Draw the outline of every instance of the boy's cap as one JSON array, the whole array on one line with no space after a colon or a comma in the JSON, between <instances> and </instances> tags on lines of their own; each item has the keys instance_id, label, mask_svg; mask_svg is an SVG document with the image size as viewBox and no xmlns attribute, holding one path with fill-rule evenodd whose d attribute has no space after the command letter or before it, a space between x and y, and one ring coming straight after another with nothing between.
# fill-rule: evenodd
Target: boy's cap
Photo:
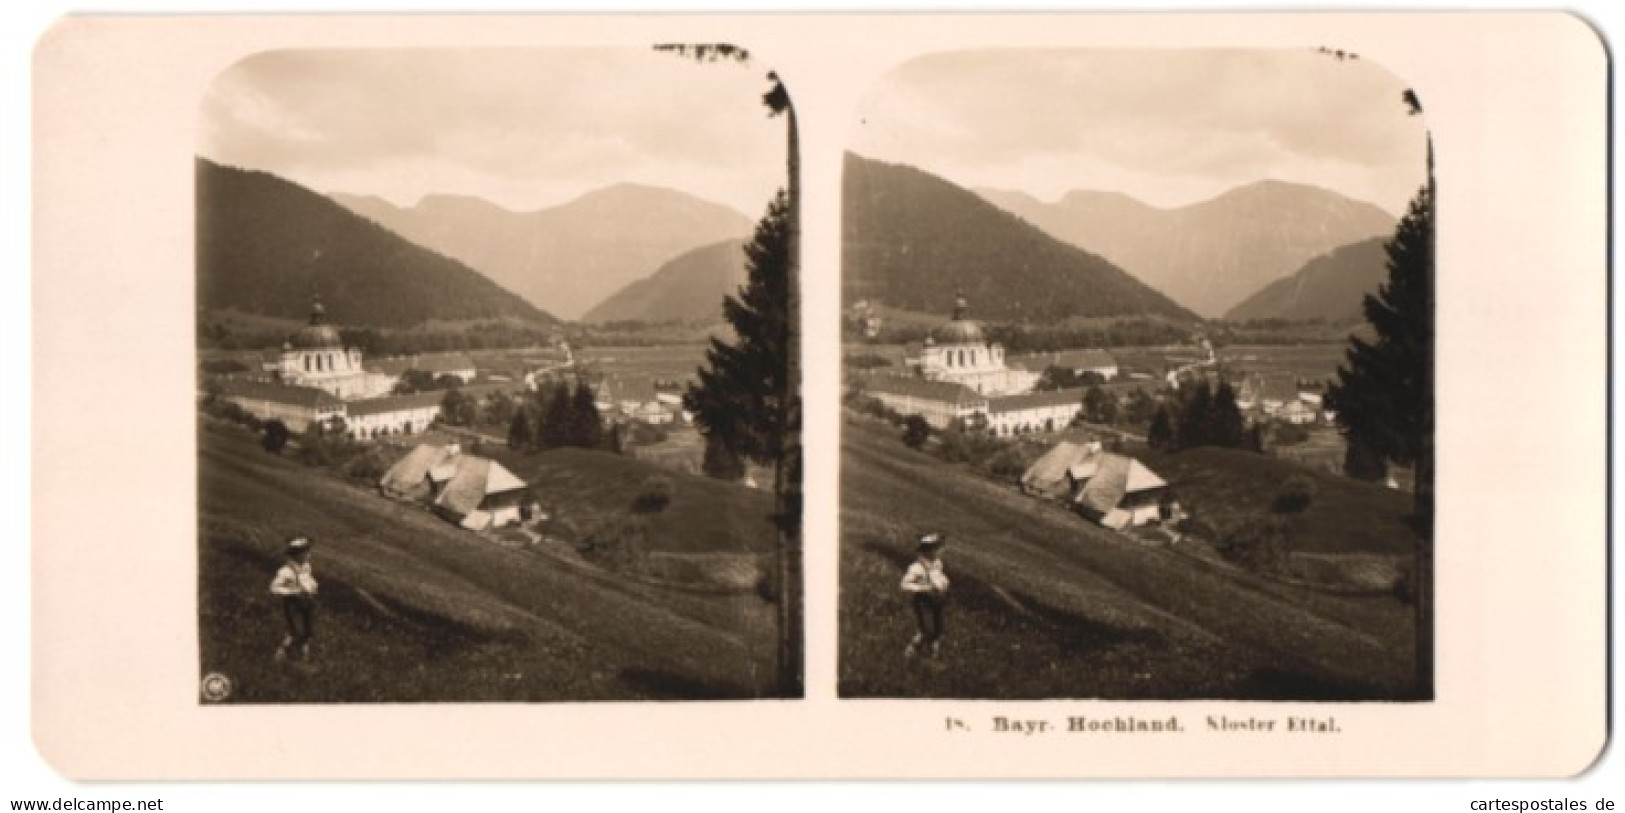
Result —
<instances>
[{"instance_id":1,"label":"boy's cap","mask_svg":"<svg viewBox=\"0 0 1625 813\"><path fill-rule=\"evenodd\" d=\"M919 537L918 543L918 547L922 549L938 548L945 544L945 534L934 532L925 534Z\"/></svg>"},{"instance_id":2,"label":"boy's cap","mask_svg":"<svg viewBox=\"0 0 1625 813\"><path fill-rule=\"evenodd\" d=\"M307 537L300 536L289 540L286 546L287 553L294 553L307 551L311 549L312 541Z\"/></svg>"}]
</instances>

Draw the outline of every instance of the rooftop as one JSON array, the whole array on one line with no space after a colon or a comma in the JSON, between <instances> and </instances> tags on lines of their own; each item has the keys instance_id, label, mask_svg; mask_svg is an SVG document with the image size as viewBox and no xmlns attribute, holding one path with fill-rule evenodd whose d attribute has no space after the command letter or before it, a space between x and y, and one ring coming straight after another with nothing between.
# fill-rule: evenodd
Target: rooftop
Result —
<instances>
[{"instance_id":1,"label":"rooftop","mask_svg":"<svg viewBox=\"0 0 1625 813\"><path fill-rule=\"evenodd\" d=\"M882 393L964 405L987 402L987 398L961 384L952 382L932 381L915 377L877 375L864 380L865 391L871 393Z\"/></svg>"},{"instance_id":2,"label":"rooftop","mask_svg":"<svg viewBox=\"0 0 1625 813\"><path fill-rule=\"evenodd\" d=\"M325 390L309 387L289 386L268 382L240 380L225 380L219 382L221 394L226 397L250 399L310 408L314 410L323 411L341 408L345 403Z\"/></svg>"}]
</instances>

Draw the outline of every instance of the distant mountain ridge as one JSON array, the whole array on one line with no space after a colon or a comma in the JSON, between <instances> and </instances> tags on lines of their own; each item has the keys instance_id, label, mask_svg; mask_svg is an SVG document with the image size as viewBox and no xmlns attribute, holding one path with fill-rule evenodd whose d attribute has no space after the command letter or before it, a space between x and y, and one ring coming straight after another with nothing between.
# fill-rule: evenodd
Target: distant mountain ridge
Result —
<instances>
[{"instance_id":1,"label":"distant mountain ridge","mask_svg":"<svg viewBox=\"0 0 1625 813\"><path fill-rule=\"evenodd\" d=\"M595 190L562 205L520 213L473 196L429 195L405 209L377 197L334 194L332 199L402 236L468 264L536 305L565 318L577 319L623 287L645 277L679 254L722 240L748 236L754 223L733 209L676 190L632 184L619 184Z\"/></svg>"},{"instance_id":2,"label":"distant mountain ridge","mask_svg":"<svg viewBox=\"0 0 1625 813\"><path fill-rule=\"evenodd\" d=\"M551 326L558 320L461 263L414 244L317 193L269 173L226 167L201 158L195 162L197 201L196 248L198 307L303 321L310 311L312 294L319 294L331 317L340 324L402 329L434 320L506 319Z\"/></svg>"},{"instance_id":3,"label":"distant mountain ridge","mask_svg":"<svg viewBox=\"0 0 1625 813\"><path fill-rule=\"evenodd\" d=\"M731 239L692 250L672 259L648 277L635 281L613 294L582 317L581 321L589 323L632 320L650 322L681 321L687 322L722 321L722 300L745 283L747 275L742 239Z\"/></svg>"},{"instance_id":4,"label":"distant mountain ridge","mask_svg":"<svg viewBox=\"0 0 1625 813\"><path fill-rule=\"evenodd\" d=\"M1045 203L1025 193L991 189L976 190L982 197L1063 241L1105 257L1135 277L1206 317L1218 317L1265 285L1294 272L1311 259L1341 246L1372 237L1391 235L1398 219L1377 207L1319 187L1267 179L1241 186L1199 203L1164 210L1121 193L1074 189L1055 203Z\"/></svg>"},{"instance_id":5,"label":"distant mountain ridge","mask_svg":"<svg viewBox=\"0 0 1625 813\"><path fill-rule=\"evenodd\" d=\"M1387 277L1385 244L1389 238L1377 237L1340 247L1311 260L1297 272L1268 285L1230 310L1223 318L1233 321L1271 318L1297 320L1320 318L1332 322L1355 321L1363 318L1363 300L1366 294L1375 293Z\"/></svg>"},{"instance_id":6,"label":"distant mountain ridge","mask_svg":"<svg viewBox=\"0 0 1625 813\"><path fill-rule=\"evenodd\" d=\"M1159 316L1182 321L1195 321L1197 316L1101 257L1058 240L973 193L946 180L911 167L884 163L848 153L845 162L843 201L843 286L847 302L878 298L887 306L912 311L948 314L958 290L970 300L975 315L988 319L1058 322L1070 317Z\"/></svg>"}]
</instances>

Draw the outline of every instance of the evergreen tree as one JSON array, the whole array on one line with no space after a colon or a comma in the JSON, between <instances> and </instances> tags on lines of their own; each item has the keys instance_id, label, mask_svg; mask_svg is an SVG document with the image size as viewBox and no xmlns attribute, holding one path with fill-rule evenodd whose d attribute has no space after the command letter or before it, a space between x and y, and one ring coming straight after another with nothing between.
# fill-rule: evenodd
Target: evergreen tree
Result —
<instances>
[{"instance_id":1,"label":"evergreen tree","mask_svg":"<svg viewBox=\"0 0 1625 813\"><path fill-rule=\"evenodd\" d=\"M702 465L703 472L708 476L725 481L736 482L742 479L745 473L744 462L735 454L718 438L707 438Z\"/></svg>"},{"instance_id":2,"label":"evergreen tree","mask_svg":"<svg viewBox=\"0 0 1625 813\"><path fill-rule=\"evenodd\" d=\"M1083 395L1083 401L1084 413L1088 421L1099 424L1109 424L1115 421L1117 414L1117 406L1116 399L1097 384L1091 384Z\"/></svg>"},{"instance_id":3,"label":"evergreen tree","mask_svg":"<svg viewBox=\"0 0 1625 813\"><path fill-rule=\"evenodd\" d=\"M538 446L543 449L551 449L570 445L574 429L572 398L567 383L552 384L537 394L541 402L537 435Z\"/></svg>"},{"instance_id":4,"label":"evergreen tree","mask_svg":"<svg viewBox=\"0 0 1625 813\"><path fill-rule=\"evenodd\" d=\"M1367 446L1351 439L1347 442L1344 459L1344 475L1352 478L1372 482L1384 481L1388 473L1386 460L1382 454Z\"/></svg>"},{"instance_id":5,"label":"evergreen tree","mask_svg":"<svg viewBox=\"0 0 1625 813\"><path fill-rule=\"evenodd\" d=\"M788 213L786 196L781 191L758 226L752 241L746 245L748 283L724 301L724 314L738 339L732 344L713 338L706 356L708 365L698 371L699 383L690 386L683 399L708 439L715 436L737 454L763 464L778 464L788 429L785 409L795 396L788 375L789 326L788 297Z\"/></svg>"},{"instance_id":6,"label":"evergreen tree","mask_svg":"<svg viewBox=\"0 0 1625 813\"><path fill-rule=\"evenodd\" d=\"M783 116L786 122L787 189L775 197L746 250L749 278L739 297L724 300L724 313L739 339L736 349L761 356L760 365L776 375L758 384L767 397L743 399L756 403L760 412L743 423L756 425L745 432L738 426L721 434L731 448L774 465L775 520L778 536L775 557L778 638L776 657L780 695L802 695L801 564L802 459L799 345L800 165L798 116L788 92L776 72L765 75L770 86L760 99L771 117ZM671 51L703 61L723 59L746 63L749 55L742 49L724 44L656 46L657 50ZM718 386L718 393L685 399L685 405L698 416L697 401L709 401L713 417L728 425L726 402L738 399L729 386L705 381L703 369L700 389ZM720 378L729 378L752 366L724 353L707 357L710 368ZM749 335L740 328L751 323L758 329ZM738 437L755 435L755 441L738 442Z\"/></svg>"},{"instance_id":7,"label":"evergreen tree","mask_svg":"<svg viewBox=\"0 0 1625 813\"><path fill-rule=\"evenodd\" d=\"M472 426L478 418L478 406L474 399L464 393L459 389L448 389L442 399L440 406L440 417L443 422L452 426Z\"/></svg>"},{"instance_id":8,"label":"evergreen tree","mask_svg":"<svg viewBox=\"0 0 1625 813\"><path fill-rule=\"evenodd\" d=\"M584 378L577 381L572 396L572 435L570 445L591 449L599 448L603 443L604 432L601 417L596 404L596 396L590 384Z\"/></svg>"},{"instance_id":9,"label":"evergreen tree","mask_svg":"<svg viewBox=\"0 0 1625 813\"><path fill-rule=\"evenodd\" d=\"M1176 434L1175 447L1179 449L1191 448L1209 443L1208 433L1211 425L1210 412L1213 404L1212 389L1204 377L1200 382L1193 386L1187 384L1188 393L1182 400Z\"/></svg>"},{"instance_id":10,"label":"evergreen tree","mask_svg":"<svg viewBox=\"0 0 1625 813\"><path fill-rule=\"evenodd\" d=\"M1347 441L1354 470L1367 475L1377 470L1366 457L1374 456L1403 465L1416 465L1415 511L1424 527L1431 525L1433 433L1433 205L1431 183L1420 189L1386 247L1388 280L1364 301L1365 316L1377 333L1374 342L1351 336L1345 362L1326 395L1327 405L1337 410L1337 420Z\"/></svg>"},{"instance_id":11,"label":"evergreen tree","mask_svg":"<svg viewBox=\"0 0 1625 813\"><path fill-rule=\"evenodd\" d=\"M1248 447L1248 441L1246 424L1236 400L1235 392L1226 378L1221 378L1219 385L1213 395L1208 417L1208 428L1206 432L1206 442L1211 445L1242 449Z\"/></svg>"},{"instance_id":12,"label":"evergreen tree","mask_svg":"<svg viewBox=\"0 0 1625 813\"><path fill-rule=\"evenodd\" d=\"M1373 343L1351 336L1345 364L1339 367L1338 378L1326 391L1326 405L1337 410L1339 426L1350 448L1344 466L1360 472L1375 471L1366 456L1413 466L1415 523L1419 540L1415 554L1413 597L1416 619L1415 680L1418 697L1432 698L1434 641L1432 601L1433 566L1434 412L1434 210L1436 195L1430 134L1427 147L1427 177L1386 246L1388 278L1375 294L1364 298L1364 314L1377 335ZM1422 107L1415 93L1406 89L1402 99L1411 115L1420 115Z\"/></svg>"},{"instance_id":13,"label":"evergreen tree","mask_svg":"<svg viewBox=\"0 0 1625 813\"><path fill-rule=\"evenodd\" d=\"M531 419L528 409L522 407L515 410L511 419L508 434L508 447L516 451L530 448L532 439Z\"/></svg>"},{"instance_id":14,"label":"evergreen tree","mask_svg":"<svg viewBox=\"0 0 1625 813\"><path fill-rule=\"evenodd\" d=\"M1155 449L1164 450L1170 449L1174 440L1172 424L1166 405L1159 405L1151 420L1147 437L1148 445Z\"/></svg>"}]
</instances>

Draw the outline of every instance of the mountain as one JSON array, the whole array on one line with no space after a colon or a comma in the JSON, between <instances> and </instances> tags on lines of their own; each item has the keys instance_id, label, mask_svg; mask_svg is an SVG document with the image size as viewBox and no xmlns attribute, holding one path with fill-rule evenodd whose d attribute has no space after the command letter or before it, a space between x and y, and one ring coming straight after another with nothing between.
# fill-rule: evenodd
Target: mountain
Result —
<instances>
[{"instance_id":1,"label":"mountain","mask_svg":"<svg viewBox=\"0 0 1625 813\"><path fill-rule=\"evenodd\" d=\"M412 243L312 191L270 174L221 166L201 158L196 161L198 308L227 310L303 321L309 312L312 294L318 292L334 320L347 325L403 328L434 320L514 319L544 325L556 324L557 320L463 264Z\"/></svg>"},{"instance_id":2,"label":"mountain","mask_svg":"<svg viewBox=\"0 0 1625 813\"><path fill-rule=\"evenodd\" d=\"M1238 187L1206 201L1168 210L1150 206L1120 193L1083 190L1071 191L1056 203L1045 203L1023 193L1000 190L979 190L984 198L1063 241L1100 254L1144 282L1207 317L1219 316L1265 285L1294 272L1311 259L1336 248L1368 238L1391 235L1397 219L1373 205L1313 186L1269 180Z\"/></svg>"},{"instance_id":3,"label":"mountain","mask_svg":"<svg viewBox=\"0 0 1625 813\"><path fill-rule=\"evenodd\" d=\"M629 320L652 322L677 321L720 321L722 317L722 300L746 282L744 240L733 239L698 248L672 259L648 277L635 281L613 294L582 317L581 321L590 323Z\"/></svg>"},{"instance_id":4,"label":"mountain","mask_svg":"<svg viewBox=\"0 0 1625 813\"><path fill-rule=\"evenodd\" d=\"M1090 317L1158 315L1193 322L1196 316L1102 258L1058 240L965 189L918 169L871 160L848 153L845 164L843 200L843 283L847 300L878 298L888 307L947 314L958 291L963 291L977 315L993 319L1027 319L1054 323L1073 316Z\"/></svg>"},{"instance_id":5,"label":"mountain","mask_svg":"<svg viewBox=\"0 0 1625 813\"><path fill-rule=\"evenodd\" d=\"M375 197L337 194L332 197L341 204L412 241L462 261L538 306L572 320L681 253L722 240L749 235L754 223L735 210L674 190L627 183L590 192L564 205L528 212L515 212L474 196L430 195L406 209Z\"/></svg>"},{"instance_id":6,"label":"mountain","mask_svg":"<svg viewBox=\"0 0 1625 813\"><path fill-rule=\"evenodd\" d=\"M1377 237L1344 246L1313 259L1295 273L1268 285L1229 311L1223 318L1234 321L1271 318L1302 320L1318 317L1334 323L1362 319L1364 296L1377 290L1387 277L1385 243L1389 238Z\"/></svg>"}]
</instances>

